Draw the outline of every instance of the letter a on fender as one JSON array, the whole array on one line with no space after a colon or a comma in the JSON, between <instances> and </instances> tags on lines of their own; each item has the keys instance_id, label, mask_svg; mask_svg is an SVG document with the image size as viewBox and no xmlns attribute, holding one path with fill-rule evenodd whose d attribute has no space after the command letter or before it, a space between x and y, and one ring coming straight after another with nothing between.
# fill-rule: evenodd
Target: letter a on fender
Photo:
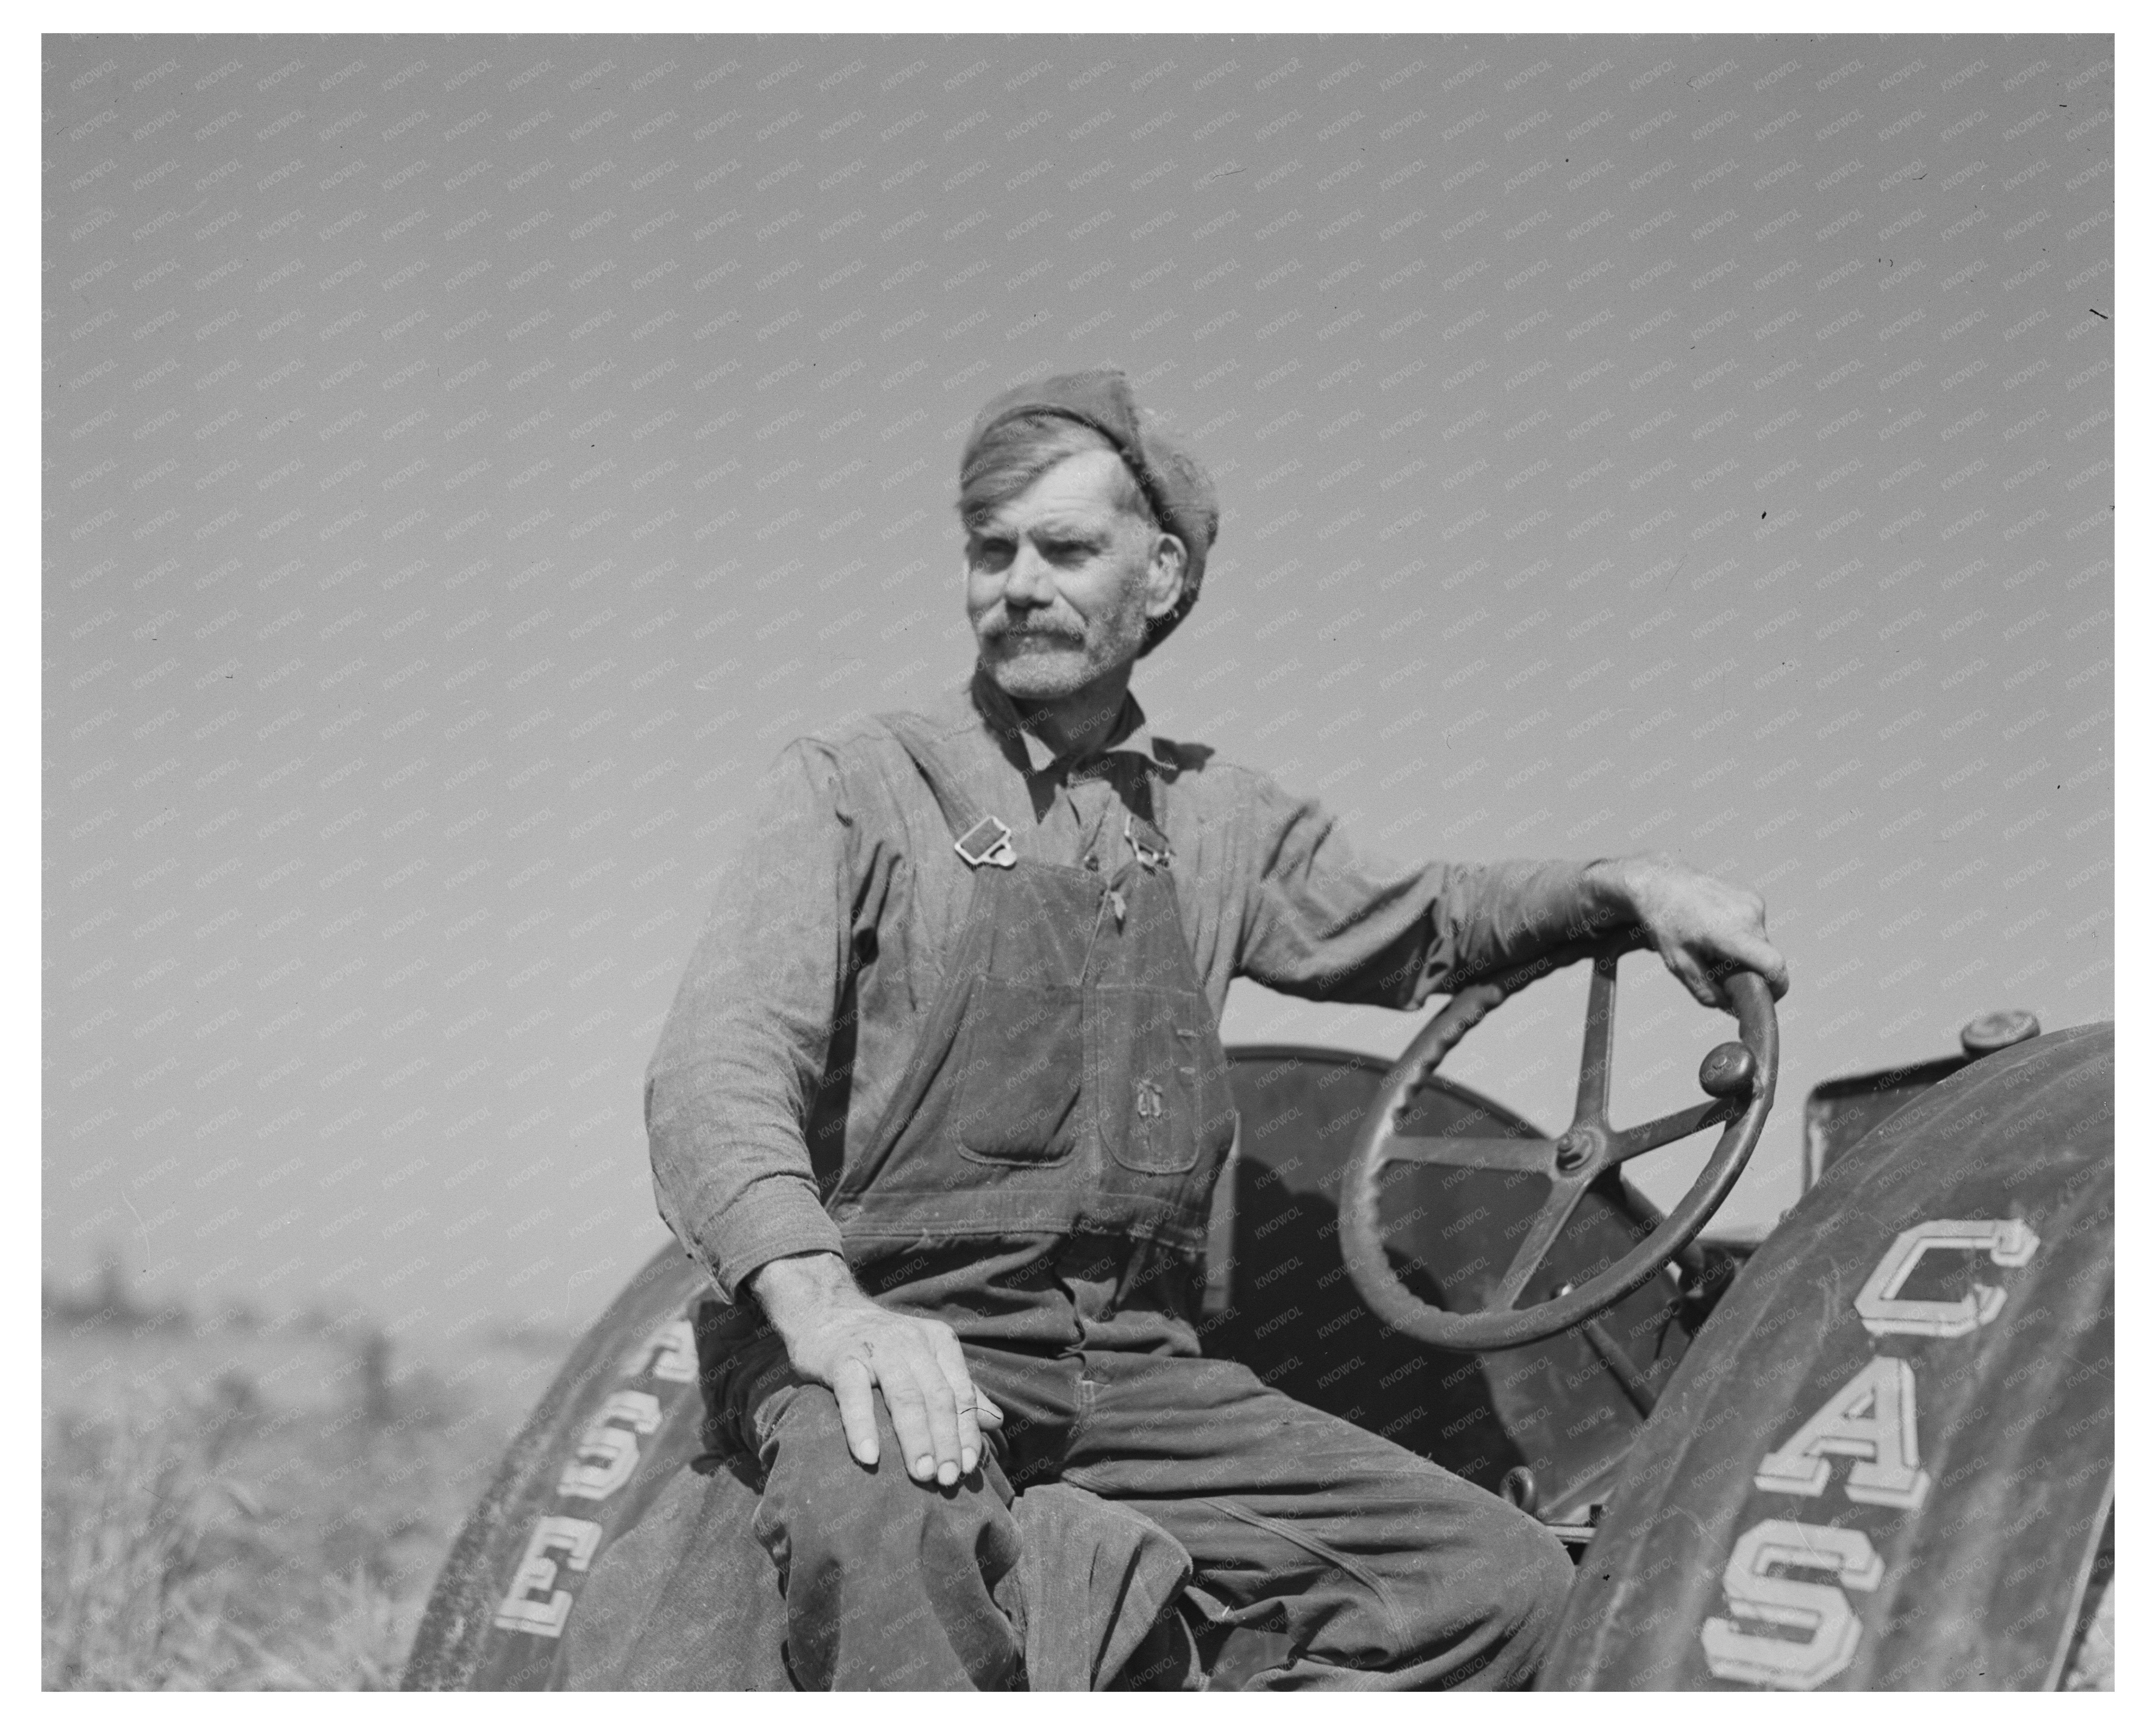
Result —
<instances>
[{"instance_id":1,"label":"letter a on fender","mask_svg":"<svg viewBox=\"0 0 2156 1725\"><path fill-rule=\"evenodd\" d=\"M1816 1497L1824 1492L1830 1479L1829 1455L1858 1457L1845 1487L1850 1499L1912 1511L1921 1504L1931 1483L1928 1473L1918 1466L1914 1374L1907 1360L1875 1356L1786 1442L1762 1460L1753 1480L1760 1490Z\"/></svg>"}]
</instances>

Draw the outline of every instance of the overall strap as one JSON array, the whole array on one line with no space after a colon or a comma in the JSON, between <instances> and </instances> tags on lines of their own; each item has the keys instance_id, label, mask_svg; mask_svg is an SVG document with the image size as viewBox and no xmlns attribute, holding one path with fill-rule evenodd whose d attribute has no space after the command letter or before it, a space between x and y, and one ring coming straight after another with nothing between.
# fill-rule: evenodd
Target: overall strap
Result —
<instances>
[{"instance_id":1,"label":"overall strap","mask_svg":"<svg viewBox=\"0 0 2156 1725\"><path fill-rule=\"evenodd\" d=\"M1150 816L1130 811L1130 842L1125 845L1141 860L1151 855L1164 866L1173 857L1167 837L1168 821L1163 773L1143 769L1141 782Z\"/></svg>"},{"instance_id":2,"label":"overall strap","mask_svg":"<svg viewBox=\"0 0 2156 1725\"><path fill-rule=\"evenodd\" d=\"M950 771L937 744L935 725L918 714L895 711L875 715L906 752L930 788L961 858L976 870L985 862L1008 868L1015 859L1010 845L1011 829L996 817L983 815Z\"/></svg>"},{"instance_id":3,"label":"overall strap","mask_svg":"<svg viewBox=\"0 0 2156 1725\"><path fill-rule=\"evenodd\" d=\"M905 751L932 792L957 850L973 872L968 901L955 947L944 957L943 973L899 1081L877 1122L824 1203L834 1218L850 1207L857 1210L864 1194L873 1186L933 1086L950 1083L954 1055L977 979L986 971L998 904L1008 905L1010 882L981 865L990 860L1004 870L1014 865L1007 826L980 816L942 756L934 722L913 713L893 712L875 715ZM999 854L985 857L966 840L983 826L1003 834Z\"/></svg>"}]
</instances>

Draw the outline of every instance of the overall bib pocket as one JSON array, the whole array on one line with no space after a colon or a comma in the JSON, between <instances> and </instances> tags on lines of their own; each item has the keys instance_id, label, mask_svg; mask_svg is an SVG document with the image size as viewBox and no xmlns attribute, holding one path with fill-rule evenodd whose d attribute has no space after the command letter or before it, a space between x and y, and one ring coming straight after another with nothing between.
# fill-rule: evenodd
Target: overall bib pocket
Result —
<instances>
[{"instance_id":1,"label":"overall bib pocket","mask_svg":"<svg viewBox=\"0 0 2156 1725\"><path fill-rule=\"evenodd\" d=\"M1233 1127L1229 1108L1213 1074L1217 1059L1209 1011L1203 996L1178 988L1135 988L1101 992L1101 1004L1130 1014L1125 1034L1103 1034L1099 1040L1099 1103L1102 1130L1117 1163L1133 1172L1161 1174L1186 1173L1198 1164L1202 1147L1217 1135L1224 1145Z\"/></svg>"},{"instance_id":2,"label":"overall bib pocket","mask_svg":"<svg viewBox=\"0 0 2156 1725\"><path fill-rule=\"evenodd\" d=\"M974 984L960 1041L956 1136L962 1155L977 1162L1023 1166L1050 1165L1068 1160L1077 1144L1083 1050L1081 993L1077 987L978 978Z\"/></svg>"}]
</instances>

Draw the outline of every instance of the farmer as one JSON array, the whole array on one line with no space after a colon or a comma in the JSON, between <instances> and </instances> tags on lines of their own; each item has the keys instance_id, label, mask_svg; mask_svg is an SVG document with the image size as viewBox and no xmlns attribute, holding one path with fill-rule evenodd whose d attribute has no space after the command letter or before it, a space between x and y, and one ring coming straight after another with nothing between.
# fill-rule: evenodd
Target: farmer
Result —
<instances>
[{"instance_id":1,"label":"farmer","mask_svg":"<svg viewBox=\"0 0 2156 1725\"><path fill-rule=\"evenodd\" d=\"M1122 374L1103 370L1020 385L983 409L961 458L966 600L979 655L970 680L925 712L850 719L791 744L771 776L740 872L704 929L649 1068L646 1112L661 1214L747 1324L713 1394L716 1425L762 1472L757 1532L779 1571L793 1676L808 1688L1003 1689L1023 1686L1025 1615L1012 1494L1056 1478L1137 1510L1178 1541L1194 1564L1188 1603L1216 1629L1245 1625L1285 1635L1286 1659L1250 1679L1255 1688L1520 1686L1534 1675L1573 1574L1559 1544L1528 1516L1413 1453L1271 1389L1244 1365L1204 1358L1193 1324L1211 1190L1235 1129L1219 1017L1235 975L1296 996L1407 1008L1597 927L1636 921L1697 998L1722 1004L1717 973L1742 964L1787 985L1758 898L1661 858L1399 867L1352 850L1322 808L1199 746L1154 735L1128 687L1133 666L1192 611L1219 523L1213 485L1194 457L1142 424Z\"/></svg>"}]
</instances>

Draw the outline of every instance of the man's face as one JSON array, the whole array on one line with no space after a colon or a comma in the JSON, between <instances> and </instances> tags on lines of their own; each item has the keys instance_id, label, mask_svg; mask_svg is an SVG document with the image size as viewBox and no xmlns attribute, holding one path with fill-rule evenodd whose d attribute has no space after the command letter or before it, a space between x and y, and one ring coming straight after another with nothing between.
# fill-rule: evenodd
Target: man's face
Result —
<instances>
[{"instance_id":1,"label":"man's face","mask_svg":"<svg viewBox=\"0 0 2156 1725\"><path fill-rule=\"evenodd\" d=\"M1172 611L1182 591L1182 543L1124 511L1117 501L1126 477L1118 455L1100 449L1065 458L968 533L967 605L983 663L999 687L1015 699L1050 701L1072 695L1138 657L1149 619Z\"/></svg>"}]
</instances>

